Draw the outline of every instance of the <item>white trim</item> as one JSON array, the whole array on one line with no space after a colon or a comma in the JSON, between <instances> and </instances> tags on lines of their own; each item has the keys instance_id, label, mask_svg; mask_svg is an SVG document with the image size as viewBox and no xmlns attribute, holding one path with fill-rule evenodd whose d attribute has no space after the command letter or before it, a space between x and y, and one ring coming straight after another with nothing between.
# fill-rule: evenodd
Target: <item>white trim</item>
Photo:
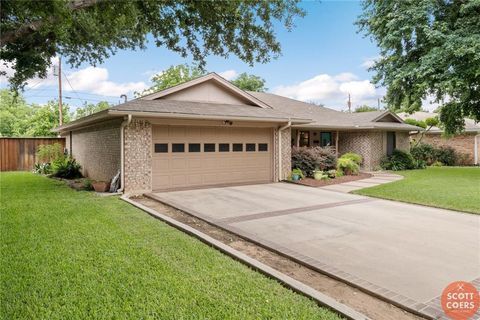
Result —
<instances>
[{"instance_id":1,"label":"white trim","mask_svg":"<svg viewBox=\"0 0 480 320\"><path fill-rule=\"evenodd\" d=\"M474 163L475 165L479 165L479 159L478 155L479 147L480 134L476 134L474 138Z\"/></svg>"},{"instance_id":2,"label":"white trim","mask_svg":"<svg viewBox=\"0 0 480 320\"><path fill-rule=\"evenodd\" d=\"M214 81L219 84L223 87L226 88L257 106L263 108L273 109L269 105L256 98L252 95L237 87L228 81L217 74L213 72L206 75L193 80L188 81L184 83L168 88L161 91L143 96L138 100L154 100L183 90L207 81Z\"/></svg>"},{"instance_id":3,"label":"white trim","mask_svg":"<svg viewBox=\"0 0 480 320\"><path fill-rule=\"evenodd\" d=\"M394 117L399 123L404 123L403 119L396 114L392 112L387 110L388 111L383 112L383 113L372 120L370 121L375 122L380 122L377 120L379 120L388 115L390 115Z\"/></svg>"},{"instance_id":4,"label":"white trim","mask_svg":"<svg viewBox=\"0 0 480 320\"><path fill-rule=\"evenodd\" d=\"M124 191L125 187L125 171L124 166L125 160L125 156L124 135L124 131L125 127L129 125L132 120L132 116L133 115L129 114L126 120L122 122L120 129L120 133L121 153L121 167L120 165L121 173L121 185L119 190L117 190L118 193L122 193Z\"/></svg>"}]
</instances>

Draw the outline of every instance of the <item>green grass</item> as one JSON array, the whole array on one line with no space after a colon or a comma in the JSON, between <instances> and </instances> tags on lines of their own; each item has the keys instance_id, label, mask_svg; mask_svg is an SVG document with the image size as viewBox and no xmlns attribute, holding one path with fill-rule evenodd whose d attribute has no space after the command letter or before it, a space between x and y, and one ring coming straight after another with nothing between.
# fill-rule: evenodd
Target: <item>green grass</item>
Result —
<instances>
[{"instance_id":1,"label":"green grass","mask_svg":"<svg viewBox=\"0 0 480 320\"><path fill-rule=\"evenodd\" d=\"M406 177L402 180L377 186L354 191L353 193L380 198L389 199L443 208L456 210L480 214L480 168L470 167L430 167L425 170L417 170L394 172Z\"/></svg>"},{"instance_id":2,"label":"green grass","mask_svg":"<svg viewBox=\"0 0 480 320\"><path fill-rule=\"evenodd\" d=\"M1 206L0 235L1 248L0 267L0 318L5 319L264 319L339 319L334 313L319 307L312 301L285 288L277 282L258 273L189 236L153 218L115 197L102 198L90 193L73 191L60 182L28 173L2 173L0 177Z\"/></svg>"}]
</instances>

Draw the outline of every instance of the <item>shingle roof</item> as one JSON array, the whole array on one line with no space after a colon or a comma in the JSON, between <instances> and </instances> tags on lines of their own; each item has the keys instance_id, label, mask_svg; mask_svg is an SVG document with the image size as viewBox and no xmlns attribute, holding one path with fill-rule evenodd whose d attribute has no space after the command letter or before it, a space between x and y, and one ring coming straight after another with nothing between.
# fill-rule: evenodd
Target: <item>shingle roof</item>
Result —
<instances>
[{"instance_id":1,"label":"shingle roof","mask_svg":"<svg viewBox=\"0 0 480 320\"><path fill-rule=\"evenodd\" d=\"M412 114L404 113L405 112L397 114L403 119L409 119L407 118L414 119L419 121L423 121L429 118L434 117L439 115L437 113L423 112L416 112ZM475 121L471 119L467 118L465 118L465 131L468 132L480 132L480 123L475 123ZM444 131L440 128L436 127L432 127L428 132L435 133L443 132Z\"/></svg>"},{"instance_id":2,"label":"shingle roof","mask_svg":"<svg viewBox=\"0 0 480 320\"><path fill-rule=\"evenodd\" d=\"M129 112L177 115L214 116L256 118L260 119L301 120L304 122L310 121L310 118L304 118L295 116L270 108L262 108L254 106L225 104L198 102L171 100L149 100L137 99L112 107L110 110L114 112L117 111Z\"/></svg>"},{"instance_id":3,"label":"shingle roof","mask_svg":"<svg viewBox=\"0 0 480 320\"><path fill-rule=\"evenodd\" d=\"M302 125L302 127L334 128L343 129L365 129L369 128L376 129L390 129L410 131L415 131L422 128L398 122L376 122L375 120L384 114L388 115L389 111L379 111L355 113L350 113L342 112L308 103L303 102L273 94L256 92L248 92L252 95L265 102L276 110L286 113L290 113L296 117L312 118L313 122L306 125Z\"/></svg>"}]
</instances>

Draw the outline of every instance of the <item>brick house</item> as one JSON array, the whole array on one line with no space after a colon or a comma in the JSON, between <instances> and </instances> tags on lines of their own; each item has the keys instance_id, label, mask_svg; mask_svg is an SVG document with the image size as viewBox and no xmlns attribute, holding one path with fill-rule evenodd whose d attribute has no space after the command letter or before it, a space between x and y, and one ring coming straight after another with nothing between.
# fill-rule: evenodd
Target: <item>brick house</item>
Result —
<instances>
[{"instance_id":1,"label":"brick house","mask_svg":"<svg viewBox=\"0 0 480 320\"><path fill-rule=\"evenodd\" d=\"M461 156L463 165L480 165L480 123L475 123L474 120L466 118L465 121L465 131L461 134L450 137L446 137L442 135L443 131L441 128L433 127L427 131L422 139L422 143L427 143L439 147L446 147L444 146L452 147ZM423 121L428 118L435 117L436 113L422 112L418 112L411 114L403 113L399 113L399 116L403 119L411 118L419 121ZM411 139L418 139L420 134L416 132L411 132Z\"/></svg>"},{"instance_id":2,"label":"brick house","mask_svg":"<svg viewBox=\"0 0 480 320\"><path fill-rule=\"evenodd\" d=\"M122 191L129 193L142 193L154 190L166 190L225 185L273 182L285 179L291 170L291 145L306 146L333 146L339 154L351 151L359 153L365 158L363 170L377 169L381 158L395 149L409 149L408 133L419 128L406 124L395 114L385 111L349 114L268 93L247 92L238 88L216 74L212 73L195 80L118 105L54 129L66 138L66 149L81 164L84 175L96 180L109 181L120 170Z\"/></svg>"}]
</instances>

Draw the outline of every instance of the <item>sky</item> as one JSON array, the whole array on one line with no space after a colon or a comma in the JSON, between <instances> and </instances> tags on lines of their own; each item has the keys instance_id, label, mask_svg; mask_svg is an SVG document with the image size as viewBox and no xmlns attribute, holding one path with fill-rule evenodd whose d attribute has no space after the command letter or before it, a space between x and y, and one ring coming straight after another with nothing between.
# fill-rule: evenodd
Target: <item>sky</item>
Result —
<instances>
[{"instance_id":1,"label":"sky","mask_svg":"<svg viewBox=\"0 0 480 320\"><path fill-rule=\"evenodd\" d=\"M276 24L276 35L282 46L282 56L265 64L257 64L252 67L232 55L228 59L212 56L207 57L207 71L213 71L230 80L244 71L265 78L268 91L303 101L320 103L338 110L346 110L348 96L350 93L353 107L365 104L377 107L378 101L385 93L384 88L376 88L370 81L373 74L367 70L380 52L370 39L357 32L357 27L354 23L361 11L361 3L356 1L329 1L300 3L308 14L303 18L297 18L295 22L296 27L289 33L281 24ZM119 51L99 66L81 65L77 70L63 64L63 76L64 102L76 107L86 102L93 103L105 100L115 104L120 103L120 94L127 94L129 99L134 98L134 92L149 88L151 76L173 65L193 62L190 58L184 59L177 54L149 43L146 50L133 51L129 50ZM47 79L31 79L23 94L29 103L41 103L58 97L58 81L51 69ZM4 87L8 84L3 77L0 86ZM12 70L7 70L7 74L11 74Z\"/></svg>"}]
</instances>

